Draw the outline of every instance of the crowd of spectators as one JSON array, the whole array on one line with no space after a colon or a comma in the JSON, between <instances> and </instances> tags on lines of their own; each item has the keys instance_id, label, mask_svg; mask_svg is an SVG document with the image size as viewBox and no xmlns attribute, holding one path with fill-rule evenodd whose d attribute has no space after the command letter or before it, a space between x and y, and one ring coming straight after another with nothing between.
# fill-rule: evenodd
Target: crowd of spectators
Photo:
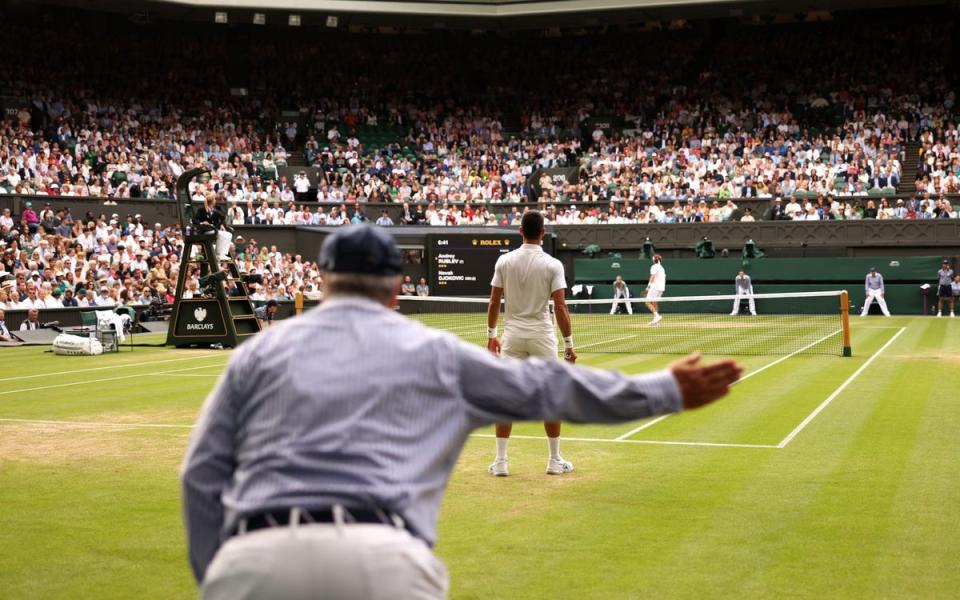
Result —
<instances>
[{"instance_id":1,"label":"crowd of spectators","mask_svg":"<svg viewBox=\"0 0 960 600\"><path fill-rule=\"evenodd\" d=\"M110 29L111 44L103 44L87 24L13 27L0 54L0 85L29 104L0 126L0 192L144 198L171 196L176 176L193 166L206 165L213 173L206 187L252 213L297 199L346 204L392 201L425 204L519 202L537 195L545 202L571 201L634 207L654 199L679 202L782 196L867 196L898 188L908 140L921 143L920 191L936 194L957 192L959 173L954 95L943 57L950 55L952 23L935 19L903 21L870 16L868 28L837 23L707 29L640 34L612 34L558 39L472 39L456 42L443 34L412 36L258 34L243 45L247 56L229 56L229 35L214 28L204 36L161 28ZM314 188L278 173L294 153L323 170L324 180ZM582 167L578 181L527 185L528 177L537 168ZM242 63L250 95L231 96L227 74L236 62ZM626 218L622 208L607 219Z\"/></svg>"},{"instance_id":2,"label":"crowd of spectators","mask_svg":"<svg viewBox=\"0 0 960 600\"><path fill-rule=\"evenodd\" d=\"M3 224L0 243L0 309L46 309L68 307L88 307L145 306L147 319L160 313L164 306L172 304L182 262L183 238L178 226L144 223L139 214L122 219L117 213L95 215L90 212L76 219L68 209L60 209L41 226L10 229ZM253 301L290 300L300 291L308 299L318 299L321 291L321 276L316 264L299 256L281 252L274 246L259 245L255 239L238 238L233 250L241 272L262 275L263 283L251 285ZM200 265L188 261L185 298L203 294L200 284ZM53 212L46 205L40 212Z\"/></svg>"},{"instance_id":3,"label":"crowd of spectators","mask_svg":"<svg viewBox=\"0 0 960 600\"><path fill-rule=\"evenodd\" d=\"M920 150L920 160L917 177L917 189L932 194L960 194L960 133L956 121L945 122L941 120L919 134ZM949 91L947 101L952 105L955 100L955 92Z\"/></svg>"},{"instance_id":4,"label":"crowd of spectators","mask_svg":"<svg viewBox=\"0 0 960 600\"><path fill-rule=\"evenodd\" d=\"M868 27L849 27L849 22L777 27L710 26L678 31L541 39L455 39L444 33L409 36L257 34L238 46L225 30L115 27L116 23L19 24L6 30L0 53L0 89L23 102L0 119L0 194L100 197L108 208L117 198L170 198L178 174L205 165L212 176L190 186L193 200L215 193L229 224L347 225L351 223L515 226L523 207L500 205L537 199L549 224L616 224L778 220L927 219L959 216L946 195L960 193L960 148L954 87L944 59L951 54L954 20L870 17ZM0 309L170 304L179 273L183 240L176 227L112 213L76 215L36 198L18 214L0 213ZM265 276L253 294L254 301L320 296L320 273L315 263L241 238L234 246L242 271ZM916 195L902 199L891 197L903 178L908 144L917 151ZM288 179L281 167L300 160L323 174L316 186L302 172ZM201 293L198 266L189 265L187 295ZM231 95L238 63L248 94ZM399 205L399 218L372 205L388 202ZM530 183L537 168L564 170L564 177L546 173Z\"/></svg>"}]
</instances>

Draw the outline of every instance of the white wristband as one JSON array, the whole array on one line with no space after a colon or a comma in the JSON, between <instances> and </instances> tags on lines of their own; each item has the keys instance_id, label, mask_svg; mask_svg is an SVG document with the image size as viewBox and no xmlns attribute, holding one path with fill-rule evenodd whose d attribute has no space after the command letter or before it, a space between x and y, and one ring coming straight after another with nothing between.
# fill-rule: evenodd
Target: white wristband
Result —
<instances>
[{"instance_id":1,"label":"white wristband","mask_svg":"<svg viewBox=\"0 0 960 600\"><path fill-rule=\"evenodd\" d=\"M563 338L563 345L565 349L569 349L574 347L574 343L572 334Z\"/></svg>"},{"instance_id":2,"label":"white wristband","mask_svg":"<svg viewBox=\"0 0 960 600\"><path fill-rule=\"evenodd\" d=\"M487 335L488 339L492 339L497 338L498 334L497 328L496 327L490 328L488 326L487 331Z\"/></svg>"}]
</instances>

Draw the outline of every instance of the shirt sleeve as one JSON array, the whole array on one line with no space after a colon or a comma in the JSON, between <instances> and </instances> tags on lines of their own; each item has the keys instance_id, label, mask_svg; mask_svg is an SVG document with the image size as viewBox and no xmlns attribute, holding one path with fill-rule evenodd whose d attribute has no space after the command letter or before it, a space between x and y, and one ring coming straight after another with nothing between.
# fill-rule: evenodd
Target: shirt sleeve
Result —
<instances>
[{"instance_id":1,"label":"shirt sleeve","mask_svg":"<svg viewBox=\"0 0 960 600\"><path fill-rule=\"evenodd\" d=\"M204 403L197 425L191 436L181 473L182 499L190 564L197 582L202 582L205 573L220 545L224 516L221 495L232 479L236 467L234 442L236 429L236 409L233 404L237 391L233 383L236 373L243 370L233 361Z\"/></svg>"},{"instance_id":2,"label":"shirt sleeve","mask_svg":"<svg viewBox=\"0 0 960 600\"><path fill-rule=\"evenodd\" d=\"M502 267L503 261L502 257L495 262L494 274L491 282L491 286L500 288L504 288L502 273Z\"/></svg>"},{"instance_id":3,"label":"shirt sleeve","mask_svg":"<svg viewBox=\"0 0 960 600\"><path fill-rule=\"evenodd\" d=\"M553 270L551 285L551 293L552 293L558 290L566 290L566 283L564 271L562 264L558 261L555 260L552 266Z\"/></svg>"},{"instance_id":4,"label":"shirt sleeve","mask_svg":"<svg viewBox=\"0 0 960 600\"><path fill-rule=\"evenodd\" d=\"M682 410L682 399L675 379L669 371L664 370L640 376L629 376L616 372L574 366L562 361L532 358L524 361L496 357L480 348L450 339L449 356L456 358L457 385L466 404L474 427L502 421L543 420L559 420L576 423L619 423Z\"/></svg>"}]
</instances>

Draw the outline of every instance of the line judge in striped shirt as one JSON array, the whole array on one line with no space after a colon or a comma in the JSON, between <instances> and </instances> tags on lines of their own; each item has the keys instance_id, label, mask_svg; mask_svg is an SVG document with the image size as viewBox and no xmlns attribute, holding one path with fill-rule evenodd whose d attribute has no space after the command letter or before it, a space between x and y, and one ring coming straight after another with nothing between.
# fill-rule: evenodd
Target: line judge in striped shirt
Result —
<instances>
[{"instance_id":1,"label":"line judge in striped shirt","mask_svg":"<svg viewBox=\"0 0 960 600\"><path fill-rule=\"evenodd\" d=\"M657 372L636 376L579 367L556 360L498 358L445 332L430 329L395 312L401 280L401 257L391 237L378 228L361 224L336 231L323 242L319 263L324 273L325 301L319 308L281 322L239 348L205 403L191 438L181 473L183 504L190 562L204 598L273 598L444 598L448 589L447 569L432 553L442 496L460 452L472 430L498 422L528 420L616 423L703 406L725 395L742 370L731 360L700 366L696 354Z\"/></svg>"}]
</instances>

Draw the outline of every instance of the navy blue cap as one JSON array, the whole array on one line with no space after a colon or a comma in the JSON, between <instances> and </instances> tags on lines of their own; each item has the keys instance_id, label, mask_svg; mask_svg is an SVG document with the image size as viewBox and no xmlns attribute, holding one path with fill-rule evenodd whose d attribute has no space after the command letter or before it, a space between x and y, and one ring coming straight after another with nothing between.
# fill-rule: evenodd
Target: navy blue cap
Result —
<instances>
[{"instance_id":1,"label":"navy blue cap","mask_svg":"<svg viewBox=\"0 0 960 600\"><path fill-rule=\"evenodd\" d=\"M399 275L402 271L402 262L400 253L392 237L379 227L366 224L343 226L325 239L321 248L318 265L324 272L343 273L354 273L384 276Z\"/></svg>"}]
</instances>

